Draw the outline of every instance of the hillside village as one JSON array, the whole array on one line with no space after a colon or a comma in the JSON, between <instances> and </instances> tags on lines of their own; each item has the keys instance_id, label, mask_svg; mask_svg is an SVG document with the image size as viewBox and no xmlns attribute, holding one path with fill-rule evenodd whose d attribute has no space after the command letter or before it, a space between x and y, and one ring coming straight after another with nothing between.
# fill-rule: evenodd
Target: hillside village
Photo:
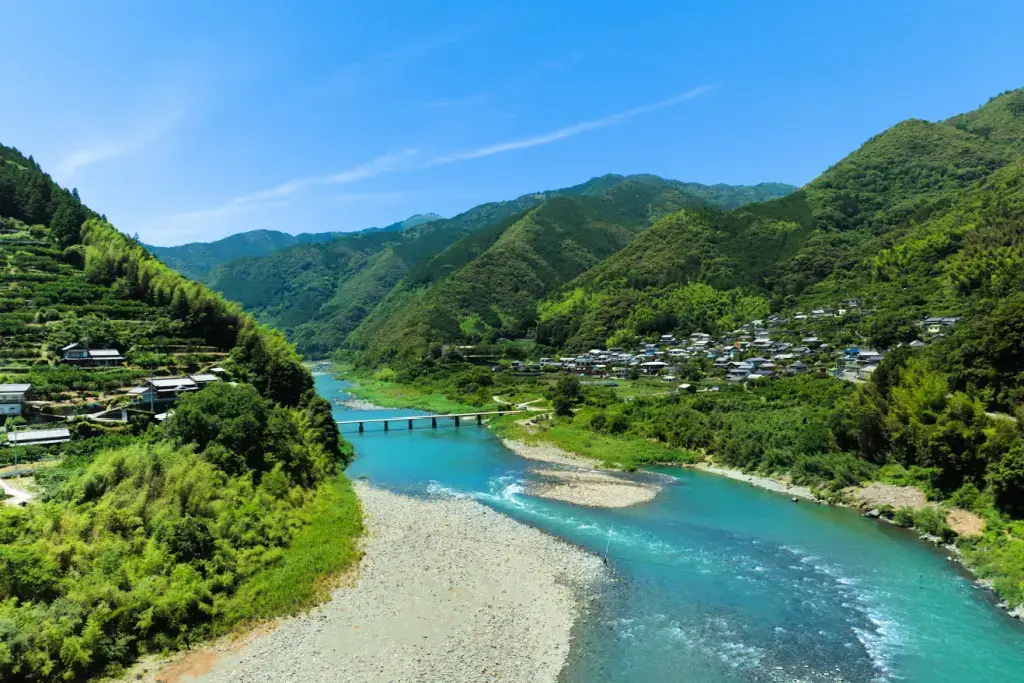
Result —
<instances>
[{"instance_id":1,"label":"hillside village","mask_svg":"<svg viewBox=\"0 0 1024 683\"><path fill-rule=\"evenodd\" d=\"M790 319L774 314L764 319L753 320L736 330L717 336L698 331L682 339L666 333L656 341L643 343L634 348L592 349L574 356L540 358L537 363L512 362L515 370L561 370L583 375L611 379L633 379L643 376L657 377L668 382L683 380L679 390L715 390L715 382L748 383L768 380L781 376L811 373L824 374L852 382L868 380L886 354L859 342L868 340L855 332L857 325L874 312L861 310L859 299L844 301L844 308L822 309L795 313ZM918 321L919 336L906 344L912 348L923 348L945 338L960 318L954 317L928 317Z\"/></svg>"},{"instance_id":2,"label":"hillside village","mask_svg":"<svg viewBox=\"0 0 1024 683\"><path fill-rule=\"evenodd\" d=\"M16 446L21 461L46 457L48 448L25 450L32 446L47 447L77 438L130 429L131 425L163 419L179 396L229 378L227 351L189 334L181 322L173 320L174 310L128 297L124 281L102 284L102 274L91 273L80 245L63 248L45 226L30 226L10 218L0 220L0 357L0 428L6 435L0 439L0 463L14 458L3 446Z\"/></svg>"}]
</instances>

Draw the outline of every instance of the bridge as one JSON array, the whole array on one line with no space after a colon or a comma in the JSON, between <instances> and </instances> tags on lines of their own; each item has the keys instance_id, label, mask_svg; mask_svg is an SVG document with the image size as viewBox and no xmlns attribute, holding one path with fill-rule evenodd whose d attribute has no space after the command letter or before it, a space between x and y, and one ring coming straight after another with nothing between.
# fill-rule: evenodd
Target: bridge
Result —
<instances>
[{"instance_id":1,"label":"bridge","mask_svg":"<svg viewBox=\"0 0 1024 683\"><path fill-rule=\"evenodd\" d=\"M456 414L441 414L383 418L336 421L339 426L358 424L360 433L364 432L364 425L368 423L383 423L385 432L389 431L389 423L407 421L408 429L412 430L414 421L431 420L431 428L437 428L438 419L452 419L455 427L459 427L463 418L475 418L477 424L482 424L483 416L497 416L515 414L525 412L521 410L493 411Z\"/></svg>"}]
</instances>

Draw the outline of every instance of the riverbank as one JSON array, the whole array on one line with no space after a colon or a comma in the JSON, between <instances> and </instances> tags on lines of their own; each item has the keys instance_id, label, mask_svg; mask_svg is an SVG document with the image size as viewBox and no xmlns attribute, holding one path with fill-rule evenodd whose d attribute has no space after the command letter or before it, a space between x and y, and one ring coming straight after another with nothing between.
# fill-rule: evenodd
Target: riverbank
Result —
<instances>
[{"instance_id":1,"label":"riverbank","mask_svg":"<svg viewBox=\"0 0 1024 683\"><path fill-rule=\"evenodd\" d=\"M723 467L706 463L699 463L690 467L698 470L744 482L756 487L783 494L803 499L817 501L818 499L809 487L792 484L778 479L746 473L741 470Z\"/></svg>"},{"instance_id":2,"label":"riverbank","mask_svg":"<svg viewBox=\"0 0 1024 683\"><path fill-rule=\"evenodd\" d=\"M551 444L541 443L530 443L514 439L501 439L503 445L517 455L526 459L568 467L573 469L531 468L531 473L541 478L527 487L528 494L590 507L620 508L652 501L662 488L655 483L637 481L593 469L595 461L580 457Z\"/></svg>"},{"instance_id":3,"label":"riverbank","mask_svg":"<svg viewBox=\"0 0 1024 683\"><path fill-rule=\"evenodd\" d=\"M513 520L474 501L463 499L422 500L391 493L360 482L355 485L366 516L366 534L358 577L334 590L330 600L307 614L282 621L274 630L257 634L239 644L224 643L191 654L144 676L150 683L301 681L555 681L568 657L572 629L603 571L599 559L561 540Z\"/></svg>"}]
</instances>

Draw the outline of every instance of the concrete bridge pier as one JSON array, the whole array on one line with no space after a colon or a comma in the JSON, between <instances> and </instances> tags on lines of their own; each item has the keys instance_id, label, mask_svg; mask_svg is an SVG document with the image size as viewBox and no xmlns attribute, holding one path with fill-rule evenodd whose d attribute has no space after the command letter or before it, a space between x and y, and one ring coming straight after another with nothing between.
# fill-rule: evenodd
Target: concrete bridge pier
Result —
<instances>
[{"instance_id":1,"label":"concrete bridge pier","mask_svg":"<svg viewBox=\"0 0 1024 683\"><path fill-rule=\"evenodd\" d=\"M459 427L460 425L460 418L459 416L455 416L454 419L454 423L456 427Z\"/></svg>"},{"instance_id":2,"label":"concrete bridge pier","mask_svg":"<svg viewBox=\"0 0 1024 683\"><path fill-rule=\"evenodd\" d=\"M476 414L476 419L477 425L482 425L482 415L478 414L477 416Z\"/></svg>"},{"instance_id":3,"label":"concrete bridge pier","mask_svg":"<svg viewBox=\"0 0 1024 683\"><path fill-rule=\"evenodd\" d=\"M408 421L408 429L411 430L413 429L413 421L414 420L410 419Z\"/></svg>"},{"instance_id":4,"label":"concrete bridge pier","mask_svg":"<svg viewBox=\"0 0 1024 683\"><path fill-rule=\"evenodd\" d=\"M432 425L431 423L432 428L437 428L437 421L436 417L432 417L431 419Z\"/></svg>"},{"instance_id":5,"label":"concrete bridge pier","mask_svg":"<svg viewBox=\"0 0 1024 683\"><path fill-rule=\"evenodd\" d=\"M364 431L364 424L363 422L359 422L359 433L363 433Z\"/></svg>"},{"instance_id":6,"label":"concrete bridge pier","mask_svg":"<svg viewBox=\"0 0 1024 683\"><path fill-rule=\"evenodd\" d=\"M383 424L384 424L384 431L387 432L389 431L389 425L388 421L385 420Z\"/></svg>"}]
</instances>

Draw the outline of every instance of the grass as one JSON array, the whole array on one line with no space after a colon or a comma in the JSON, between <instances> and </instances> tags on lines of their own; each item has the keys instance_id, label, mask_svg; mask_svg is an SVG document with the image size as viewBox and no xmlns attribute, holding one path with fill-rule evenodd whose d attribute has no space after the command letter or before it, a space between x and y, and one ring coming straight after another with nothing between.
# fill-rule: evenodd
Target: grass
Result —
<instances>
[{"instance_id":1,"label":"grass","mask_svg":"<svg viewBox=\"0 0 1024 683\"><path fill-rule=\"evenodd\" d=\"M353 384L347 391L356 397L382 407L391 408L408 408L422 410L440 414L447 413L473 412L483 410L495 410L499 407L492 401L482 405L473 405L450 398L438 390L411 384L406 384L376 380L371 376L356 372L344 372L341 376Z\"/></svg>"},{"instance_id":2,"label":"grass","mask_svg":"<svg viewBox=\"0 0 1024 683\"><path fill-rule=\"evenodd\" d=\"M529 443L546 442L570 452L599 461L604 467L631 470L643 465L664 464L675 465L690 464L698 461L699 457L694 453L670 447L664 444L629 435L606 435L597 433L583 426L562 418L558 418L534 431L530 431L516 422L516 418L504 418L494 423L496 432L501 436L525 441Z\"/></svg>"},{"instance_id":3,"label":"grass","mask_svg":"<svg viewBox=\"0 0 1024 683\"><path fill-rule=\"evenodd\" d=\"M257 573L240 588L226 605L216 627L218 631L225 632L237 626L305 610L324 600L331 586L330 580L342 571L358 562L361 556L357 542L363 532L362 509L351 483L344 475L340 474L337 478L321 487L315 500L308 505L309 523L298 532L280 562Z\"/></svg>"}]
</instances>

